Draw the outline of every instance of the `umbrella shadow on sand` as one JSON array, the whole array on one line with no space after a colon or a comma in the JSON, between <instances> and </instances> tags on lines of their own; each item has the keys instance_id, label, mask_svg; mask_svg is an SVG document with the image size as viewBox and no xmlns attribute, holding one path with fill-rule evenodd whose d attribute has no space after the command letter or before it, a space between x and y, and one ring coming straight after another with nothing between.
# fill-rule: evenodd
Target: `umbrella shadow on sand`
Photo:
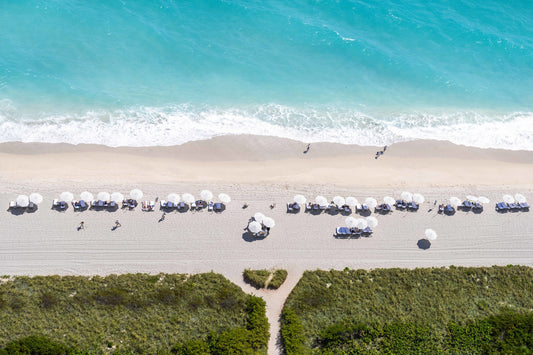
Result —
<instances>
[{"instance_id":1,"label":"umbrella shadow on sand","mask_svg":"<svg viewBox=\"0 0 533 355\"><path fill-rule=\"evenodd\" d=\"M425 250L429 249L431 246L431 242L429 240L425 239L420 239L419 241L418 239L417 245L420 249Z\"/></svg>"},{"instance_id":2,"label":"umbrella shadow on sand","mask_svg":"<svg viewBox=\"0 0 533 355\"><path fill-rule=\"evenodd\" d=\"M263 240L266 238L266 235L261 236L254 234L249 231L247 231L242 234L242 239L247 242L252 242L256 241Z\"/></svg>"}]
</instances>

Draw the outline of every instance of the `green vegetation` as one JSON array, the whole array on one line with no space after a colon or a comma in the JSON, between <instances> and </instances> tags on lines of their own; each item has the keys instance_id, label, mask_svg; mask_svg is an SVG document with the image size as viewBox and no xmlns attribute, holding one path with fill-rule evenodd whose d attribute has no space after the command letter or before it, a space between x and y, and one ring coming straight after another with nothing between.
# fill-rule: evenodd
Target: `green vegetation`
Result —
<instances>
[{"instance_id":1,"label":"green vegetation","mask_svg":"<svg viewBox=\"0 0 533 355\"><path fill-rule=\"evenodd\" d=\"M244 281L248 283L252 286L258 289L262 288L277 289L282 285L285 280L287 276L287 270L275 270L274 272L267 270L253 270L245 269L243 273L243 277Z\"/></svg>"},{"instance_id":2,"label":"green vegetation","mask_svg":"<svg viewBox=\"0 0 533 355\"><path fill-rule=\"evenodd\" d=\"M269 335L268 322L265 313L265 304L262 299L247 295L238 287L220 275L212 273L191 276L175 274L148 275L142 274L111 275L106 277L18 277L0 284L0 354L100 354L104 353L125 354L149 353L158 354L184 353L189 354L216 354L236 352L265 354Z\"/></svg>"},{"instance_id":3,"label":"green vegetation","mask_svg":"<svg viewBox=\"0 0 533 355\"><path fill-rule=\"evenodd\" d=\"M276 270L274 273L272 278L268 284L268 288L271 289L277 289L284 283L286 279L288 274L286 270Z\"/></svg>"},{"instance_id":4,"label":"green vegetation","mask_svg":"<svg viewBox=\"0 0 533 355\"><path fill-rule=\"evenodd\" d=\"M281 333L287 354L321 353L327 354L410 353L454 354L461 353L475 354L504 353L533 354L533 268L509 265L508 267L472 268L394 269L327 271L306 272L287 300L283 311Z\"/></svg>"}]
</instances>

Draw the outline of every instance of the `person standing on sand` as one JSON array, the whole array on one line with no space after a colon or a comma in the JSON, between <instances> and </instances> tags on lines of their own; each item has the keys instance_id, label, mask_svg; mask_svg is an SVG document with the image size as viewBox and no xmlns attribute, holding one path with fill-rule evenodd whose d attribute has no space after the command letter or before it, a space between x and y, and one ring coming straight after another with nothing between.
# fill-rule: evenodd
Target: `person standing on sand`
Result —
<instances>
[{"instance_id":1,"label":"person standing on sand","mask_svg":"<svg viewBox=\"0 0 533 355\"><path fill-rule=\"evenodd\" d=\"M165 220L166 214L166 212L163 212L161 219L161 221Z\"/></svg>"},{"instance_id":2,"label":"person standing on sand","mask_svg":"<svg viewBox=\"0 0 533 355\"><path fill-rule=\"evenodd\" d=\"M84 221L81 221L79 227L80 230L84 230L85 228Z\"/></svg>"},{"instance_id":3,"label":"person standing on sand","mask_svg":"<svg viewBox=\"0 0 533 355\"><path fill-rule=\"evenodd\" d=\"M116 219L115 224L115 228L121 227L121 225L118 219L117 221Z\"/></svg>"}]
</instances>

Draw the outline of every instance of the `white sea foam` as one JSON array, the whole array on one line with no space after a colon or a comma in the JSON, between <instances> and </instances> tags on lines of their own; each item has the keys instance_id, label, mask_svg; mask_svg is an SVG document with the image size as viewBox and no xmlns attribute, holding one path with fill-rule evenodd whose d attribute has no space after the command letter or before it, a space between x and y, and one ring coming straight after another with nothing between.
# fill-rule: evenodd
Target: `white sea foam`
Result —
<instances>
[{"instance_id":1,"label":"white sea foam","mask_svg":"<svg viewBox=\"0 0 533 355\"><path fill-rule=\"evenodd\" d=\"M250 134L289 138L307 142L335 142L347 144L372 145L378 146L397 142L422 139L447 140L457 144L483 148L497 148L517 150L533 150L533 112L518 112L505 115L485 114L474 112L430 113L418 112L371 115L352 110L333 108L323 109L298 109L274 104L235 109L220 109L185 105L159 108L145 107L111 111L92 111L81 114L41 114L36 116L22 115L7 101L0 104L0 142L16 141L82 144L101 144L109 146L164 146L177 145L190 141L206 139L219 135Z\"/></svg>"}]
</instances>

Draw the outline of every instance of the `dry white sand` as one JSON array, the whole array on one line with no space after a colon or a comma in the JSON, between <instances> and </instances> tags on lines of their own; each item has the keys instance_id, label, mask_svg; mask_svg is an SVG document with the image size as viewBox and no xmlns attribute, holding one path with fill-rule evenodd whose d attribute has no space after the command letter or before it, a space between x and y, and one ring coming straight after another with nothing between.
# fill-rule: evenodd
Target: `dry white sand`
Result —
<instances>
[{"instance_id":1,"label":"dry white sand","mask_svg":"<svg viewBox=\"0 0 533 355\"><path fill-rule=\"evenodd\" d=\"M46 198L36 213L12 214L3 209L0 213L0 274L13 275L80 274L84 275L135 272L157 273L161 272L194 273L210 271L220 272L249 292L253 290L242 282L242 269L283 268L289 270L289 280L279 291L252 291L266 298L273 332L269 351L274 352L278 325L276 321L284 300L304 270L324 269L396 267L422 267L456 265L481 266L516 264L533 266L533 211L501 214L494 211L494 204L503 194L520 192L533 201L533 153L472 149L441 142L417 142L392 145L380 159L373 159L376 149L332 144L313 144L308 154L302 154L305 144L274 138L245 136L227 137L170 148L114 149L104 147L30 144L0 144L0 206L5 206L20 193L41 192ZM164 198L171 192L199 194L201 189L228 193L233 199L224 213L194 212L168 213L164 221L159 222L162 213L119 210L115 212L89 211L75 213L70 207L64 214L50 209L52 199L67 190L78 194L83 190L127 193L133 187L142 188L147 199ZM381 198L386 195L397 197L405 188L425 195L426 201L416 213L396 211L386 216L378 216L379 224L371 238L337 239L333 237L334 228L344 225L345 215L286 214L285 204L298 192L312 199L319 193L331 199L334 195ZM463 198L468 194L487 196L492 200L483 213L458 212L453 216L438 215L434 201L443 202L452 195ZM276 224L268 238L258 240L250 237L243 229L256 211L275 218ZM423 237L425 228L433 228L439 235L428 250L418 249L417 242ZM120 219L122 227L112 231L115 219ZM76 230L81 221L85 222L86 230ZM250 205L246 210L242 208L244 201ZM274 201L276 208L268 208Z\"/></svg>"}]
</instances>

